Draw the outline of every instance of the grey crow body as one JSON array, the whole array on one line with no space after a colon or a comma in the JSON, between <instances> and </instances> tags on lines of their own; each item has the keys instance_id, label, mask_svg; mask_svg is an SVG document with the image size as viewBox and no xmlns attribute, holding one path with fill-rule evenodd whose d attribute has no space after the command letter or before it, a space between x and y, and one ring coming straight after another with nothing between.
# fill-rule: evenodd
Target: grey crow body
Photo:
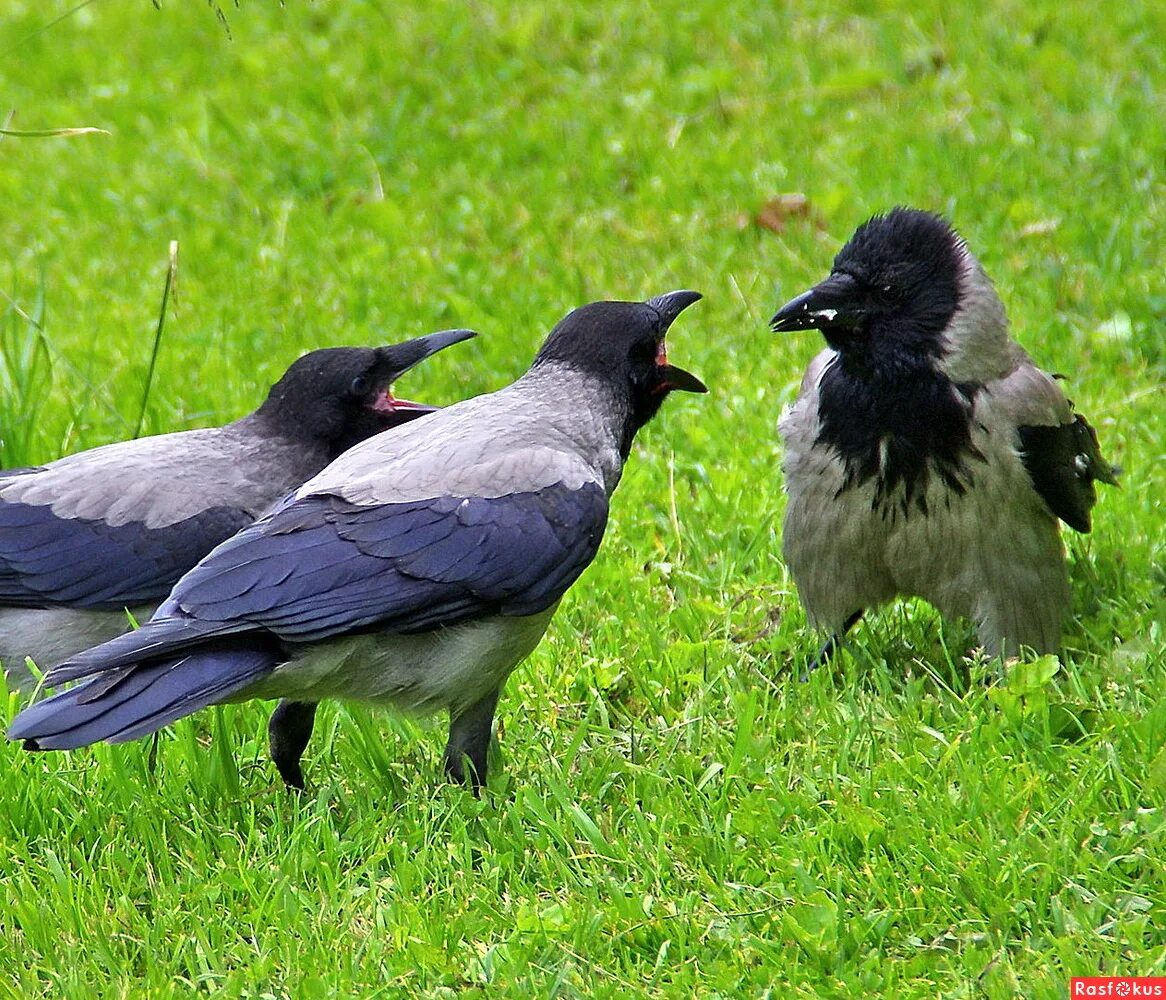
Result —
<instances>
[{"instance_id":1,"label":"grey crow body","mask_svg":"<svg viewBox=\"0 0 1166 1000\"><path fill-rule=\"evenodd\" d=\"M785 557L811 622L830 633L824 656L863 612L901 596L921 596L946 616L965 616L975 624L981 644L992 654L1013 654L1022 645L1043 653L1058 650L1070 597L1058 518L1080 532L1090 531L1095 479L1115 483L1114 471L1101 456L1093 429L1072 407L1054 377L1039 369L1009 334L1004 308L980 264L944 219L922 211L900 208L862 224L836 258L827 279L783 307L771 321L775 331L819 329L829 346L810 362L797 401L780 418L788 505L782 534Z\"/></svg>"},{"instance_id":2,"label":"grey crow body","mask_svg":"<svg viewBox=\"0 0 1166 1000\"><path fill-rule=\"evenodd\" d=\"M47 670L76 653L127 630L127 607L139 621L148 618L179 578L212 549L360 440L431 411L432 407L392 397L392 381L435 352L473 336L472 331L452 329L392 346L376 348L329 348L311 352L292 364L256 412L225 426L160 435L99 447L32 469L0 471L0 661L17 687L30 683L25 656Z\"/></svg>"},{"instance_id":3,"label":"grey crow body","mask_svg":"<svg viewBox=\"0 0 1166 1000\"><path fill-rule=\"evenodd\" d=\"M316 701L326 698L354 699L425 713L446 708L451 717L444 766L451 777L477 787L484 781L494 708L507 675L539 642L562 596L596 554L607 520L609 503L635 435L673 390L706 391L697 378L667 362L664 335L679 312L700 297L694 292L674 292L643 303L597 302L576 310L554 327L525 376L499 391L455 404L418 423L365 442L347 452L273 510L217 548L181 580L153 618L138 630L75 657L48 676L49 683L92 678L20 713L7 734L32 749L66 749L104 740L116 743L142 736L211 703L254 698L284 698L270 725L273 758L288 785L303 787L300 758L311 731Z\"/></svg>"}]
</instances>

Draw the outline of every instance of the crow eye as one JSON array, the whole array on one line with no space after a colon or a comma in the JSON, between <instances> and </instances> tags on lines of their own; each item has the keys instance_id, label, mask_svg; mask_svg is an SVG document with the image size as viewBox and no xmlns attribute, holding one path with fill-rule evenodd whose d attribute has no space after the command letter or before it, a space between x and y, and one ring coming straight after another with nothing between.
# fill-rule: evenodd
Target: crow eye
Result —
<instances>
[{"instance_id":1,"label":"crow eye","mask_svg":"<svg viewBox=\"0 0 1166 1000\"><path fill-rule=\"evenodd\" d=\"M370 383L368 377L361 375L354 378L350 386L350 394L358 397L366 395L370 388Z\"/></svg>"}]
</instances>

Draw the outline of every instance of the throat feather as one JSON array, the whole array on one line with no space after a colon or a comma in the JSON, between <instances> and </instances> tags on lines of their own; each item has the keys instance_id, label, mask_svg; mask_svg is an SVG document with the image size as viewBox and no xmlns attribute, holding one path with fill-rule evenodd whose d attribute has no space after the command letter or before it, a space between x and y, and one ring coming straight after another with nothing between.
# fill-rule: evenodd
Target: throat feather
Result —
<instances>
[{"instance_id":1,"label":"throat feather","mask_svg":"<svg viewBox=\"0 0 1166 1000\"><path fill-rule=\"evenodd\" d=\"M872 509L888 517L907 517L914 511L927 515L927 487L936 476L950 495L962 496L973 484L972 463L986 460L971 439L972 406L979 385L955 383L926 362L897 368L891 376L869 370L850 371L841 355L828 365L819 385L819 431L816 443L832 448L846 466L840 494L873 481Z\"/></svg>"}]
</instances>

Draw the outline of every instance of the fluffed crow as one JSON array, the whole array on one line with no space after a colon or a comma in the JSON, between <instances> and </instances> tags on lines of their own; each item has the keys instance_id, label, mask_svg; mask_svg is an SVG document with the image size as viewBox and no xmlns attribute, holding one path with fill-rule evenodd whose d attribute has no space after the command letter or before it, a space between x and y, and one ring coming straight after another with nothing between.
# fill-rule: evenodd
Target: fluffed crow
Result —
<instances>
[{"instance_id":1,"label":"fluffed crow","mask_svg":"<svg viewBox=\"0 0 1166 1000\"><path fill-rule=\"evenodd\" d=\"M785 558L811 622L831 635L818 659L827 656L862 613L900 596L921 596L945 615L970 618L989 654L1015 654L1022 645L1042 653L1058 650L1070 596L1058 519L1080 532L1090 531L1096 480L1115 483L1114 469L1100 455L1095 431L1067 400L1055 377L1041 370L1010 336L1004 308L990 280L963 241L945 220L928 212L898 207L863 224L836 257L829 277L779 310L771 322L775 331L818 329L829 346L815 357L804 376L799 397L780 419L788 503L782 535Z\"/></svg>"}]
</instances>

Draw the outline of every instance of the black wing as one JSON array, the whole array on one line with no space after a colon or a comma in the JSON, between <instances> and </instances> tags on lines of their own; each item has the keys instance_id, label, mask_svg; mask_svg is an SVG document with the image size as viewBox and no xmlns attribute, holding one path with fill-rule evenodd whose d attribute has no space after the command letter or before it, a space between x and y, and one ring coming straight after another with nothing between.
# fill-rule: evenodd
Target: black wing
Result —
<instances>
[{"instance_id":1,"label":"black wing","mask_svg":"<svg viewBox=\"0 0 1166 1000\"><path fill-rule=\"evenodd\" d=\"M164 599L176 581L214 547L254 520L246 511L224 506L209 509L176 524L150 529L138 521L115 527L102 521L57 516L49 506L0 501L0 605L27 607L65 606L112 609Z\"/></svg>"},{"instance_id":2,"label":"black wing","mask_svg":"<svg viewBox=\"0 0 1166 1000\"><path fill-rule=\"evenodd\" d=\"M1055 515L1078 532L1087 533L1091 530L1091 509L1096 502L1095 481L1117 484L1116 471L1101 455L1096 433L1084 417L1077 415L1073 422L1056 426L1022 426L1018 428L1023 461L1033 485Z\"/></svg>"},{"instance_id":3,"label":"black wing","mask_svg":"<svg viewBox=\"0 0 1166 1000\"><path fill-rule=\"evenodd\" d=\"M262 629L292 643L315 640L373 626L402 633L423 632L491 614L528 616L553 607L595 556L607 522L607 496L596 483L576 490L561 485L497 498L446 497L365 507L328 495L312 495L264 517L220 546L180 581L157 615L140 629L81 654L51 674L53 683L175 652L218 636Z\"/></svg>"}]
</instances>

